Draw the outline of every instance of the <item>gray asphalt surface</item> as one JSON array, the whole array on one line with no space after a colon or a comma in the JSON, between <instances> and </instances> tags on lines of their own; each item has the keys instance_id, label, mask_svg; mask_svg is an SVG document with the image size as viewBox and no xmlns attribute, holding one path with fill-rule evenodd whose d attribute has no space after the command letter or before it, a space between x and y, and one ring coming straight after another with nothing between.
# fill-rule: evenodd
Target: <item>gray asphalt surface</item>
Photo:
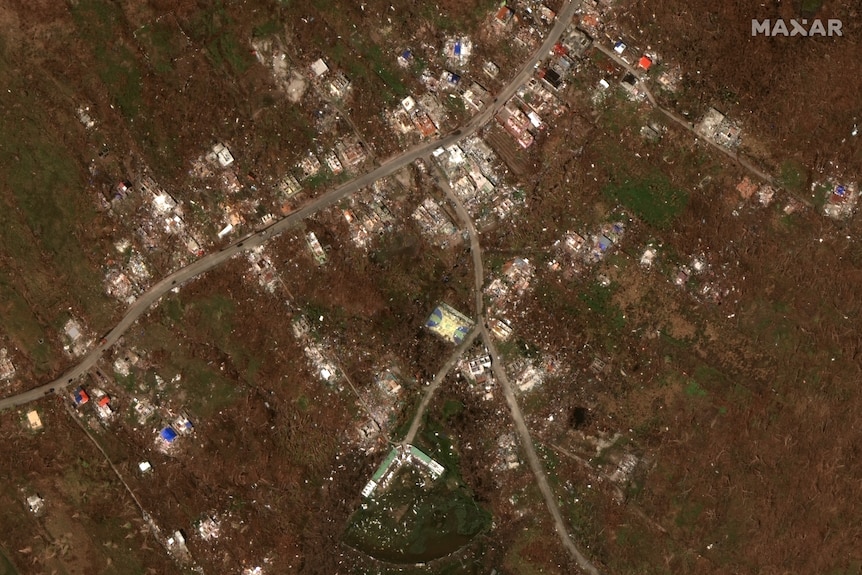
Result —
<instances>
[{"instance_id":1,"label":"gray asphalt surface","mask_svg":"<svg viewBox=\"0 0 862 575\"><path fill-rule=\"evenodd\" d=\"M54 380L17 395L0 400L0 410L25 404L50 394L62 392L95 365L105 351L111 348L118 340L150 306L172 289L219 266L237 254L260 245L269 239L290 229L303 220L336 203L345 197L400 169L437 148L451 145L477 131L514 95L518 87L530 78L535 66L550 50L572 18L581 1L569 2L560 12L557 21L541 46L523 66L519 72L495 98L493 102L462 127L438 139L415 147L399 155L383 161L379 167L319 197L302 208L264 228L235 242L218 252L210 254L175 272L154 285L132 304L122 319L104 338L98 345L84 356L81 361Z\"/></svg>"},{"instance_id":2,"label":"gray asphalt surface","mask_svg":"<svg viewBox=\"0 0 862 575\"><path fill-rule=\"evenodd\" d=\"M657 101L652 93L646 85L641 83L640 87L650 104L674 122L694 135L741 166L760 179L771 184L775 183L774 178L756 166L747 158L698 134L693 124L672 110L662 107ZM627 71L642 79L644 74L641 70L636 69L620 57L616 52L604 45L597 42L593 44L595 48L613 60ZM798 198L809 206L810 202L804 198Z\"/></svg>"},{"instance_id":3,"label":"gray asphalt surface","mask_svg":"<svg viewBox=\"0 0 862 575\"><path fill-rule=\"evenodd\" d=\"M297 211L215 253L210 254L168 276L153 286L130 307L120 322L75 366L53 381L12 397L0 400L0 410L28 403L52 393L58 393L71 385L94 366L105 351L109 350L151 305L172 289L219 266L237 254L253 248L290 229L303 220L336 203L345 197L402 168L439 147L451 145L481 128L532 74L536 64L544 58L572 19L581 1L574 1L565 5L543 43L512 80L483 111L472 118L465 126L437 140L423 144L385 161L376 169L316 199ZM555 528L564 546L583 570L591 575L598 575L598 570L579 550L569 535L513 391L496 348L484 324L483 283L484 272L481 248L477 232L471 218L443 178L444 188L469 232L474 265L477 326L470 335L453 353L438 372L422 400L404 442L412 442L418 430L422 417L436 390L463 354L480 334L491 356L493 372L501 385L529 464L554 521Z\"/></svg>"}]
</instances>

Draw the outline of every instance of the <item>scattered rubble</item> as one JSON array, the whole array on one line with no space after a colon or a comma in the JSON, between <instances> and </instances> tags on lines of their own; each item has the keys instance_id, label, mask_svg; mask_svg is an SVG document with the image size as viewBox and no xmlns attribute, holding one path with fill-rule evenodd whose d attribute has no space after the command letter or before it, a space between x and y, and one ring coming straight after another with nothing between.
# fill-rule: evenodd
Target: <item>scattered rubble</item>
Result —
<instances>
[{"instance_id":1,"label":"scattered rubble","mask_svg":"<svg viewBox=\"0 0 862 575\"><path fill-rule=\"evenodd\" d=\"M32 513L36 515L40 515L44 509L44 499L37 494L34 494L27 497L26 501L29 509Z\"/></svg>"},{"instance_id":2,"label":"scattered rubble","mask_svg":"<svg viewBox=\"0 0 862 575\"><path fill-rule=\"evenodd\" d=\"M840 220L844 220L852 216L855 210L859 195L857 186L855 182L844 184L836 183L830 179L825 182L814 182L811 188L815 195L819 194L823 201L823 214L833 219Z\"/></svg>"},{"instance_id":3,"label":"scattered rubble","mask_svg":"<svg viewBox=\"0 0 862 575\"><path fill-rule=\"evenodd\" d=\"M710 108L700 122L695 127L696 132L705 138L713 142L729 149L733 149L739 146L741 135L741 130L720 112L714 108Z\"/></svg>"},{"instance_id":4,"label":"scattered rubble","mask_svg":"<svg viewBox=\"0 0 862 575\"><path fill-rule=\"evenodd\" d=\"M0 381L8 380L15 376L16 370L6 348L0 348Z\"/></svg>"}]
</instances>

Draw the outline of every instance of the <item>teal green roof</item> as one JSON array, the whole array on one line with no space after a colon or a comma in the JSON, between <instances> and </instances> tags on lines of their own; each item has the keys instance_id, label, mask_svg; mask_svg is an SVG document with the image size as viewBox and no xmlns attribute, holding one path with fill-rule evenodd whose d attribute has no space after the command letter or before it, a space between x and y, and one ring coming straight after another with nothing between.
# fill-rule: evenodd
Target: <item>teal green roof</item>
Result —
<instances>
[{"instance_id":1,"label":"teal green roof","mask_svg":"<svg viewBox=\"0 0 862 575\"><path fill-rule=\"evenodd\" d=\"M398 454L397 450L393 447L387 456L380 465L372 476L372 481L379 482L385 474L391 464L396 458Z\"/></svg>"}]
</instances>

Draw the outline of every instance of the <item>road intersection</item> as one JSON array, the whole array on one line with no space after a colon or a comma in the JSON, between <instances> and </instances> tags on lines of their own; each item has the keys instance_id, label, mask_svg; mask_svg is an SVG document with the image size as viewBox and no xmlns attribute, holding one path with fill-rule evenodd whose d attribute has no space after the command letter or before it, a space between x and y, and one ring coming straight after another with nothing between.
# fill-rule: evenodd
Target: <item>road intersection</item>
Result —
<instances>
[{"instance_id":1,"label":"road intersection","mask_svg":"<svg viewBox=\"0 0 862 575\"><path fill-rule=\"evenodd\" d=\"M256 247L296 226L301 222L345 198L440 148L452 145L481 129L532 75L539 62L545 58L571 21L581 1L574 0L565 4L541 46L533 54L514 77L497 95L491 103L462 127L436 140L425 143L385 160L373 170L315 199L300 209L268 226L242 238L217 252L205 256L159 281L133 303L116 326L111 330L74 366L52 381L17 395L0 400L0 410L23 405L48 395L60 393L93 368L99 360L162 296L186 282L220 266L236 255ZM422 416L436 390L463 354L480 336L492 357L492 369L503 390L529 463L555 524L555 528L565 548L582 569L591 575L598 575L598 570L580 551L568 533L552 490L548 482L498 353L484 322L482 251L474 224L461 203L446 183L444 189L469 233L474 267L477 326L448 359L429 387L405 439L412 442L421 424Z\"/></svg>"}]
</instances>

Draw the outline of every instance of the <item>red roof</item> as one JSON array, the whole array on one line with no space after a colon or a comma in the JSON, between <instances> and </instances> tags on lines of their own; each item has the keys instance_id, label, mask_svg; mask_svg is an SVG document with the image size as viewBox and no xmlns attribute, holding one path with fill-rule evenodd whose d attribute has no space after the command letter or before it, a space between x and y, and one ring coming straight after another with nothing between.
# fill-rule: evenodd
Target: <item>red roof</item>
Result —
<instances>
[{"instance_id":1,"label":"red roof","mask_svg":"<svg viewBox=\"0 0 862 575\"><path fill-rule=\"evenodd\" d=\"M649 70L652 64L652 60L648 57L646 56L642 56L639 61L638 66L645 70Z\"/></svg>"},{"instance_id":2,"label":"red roof","mask_svg":"<svg viewBox=\"0 0 862 575\"><path fill-rule=\"evenodd\" d=\"M99 399L98 404L100 406L105 406L109 404L110 402L110 397L106 395L104 396L103 396Z\"/></svg>"}]
</instances>

